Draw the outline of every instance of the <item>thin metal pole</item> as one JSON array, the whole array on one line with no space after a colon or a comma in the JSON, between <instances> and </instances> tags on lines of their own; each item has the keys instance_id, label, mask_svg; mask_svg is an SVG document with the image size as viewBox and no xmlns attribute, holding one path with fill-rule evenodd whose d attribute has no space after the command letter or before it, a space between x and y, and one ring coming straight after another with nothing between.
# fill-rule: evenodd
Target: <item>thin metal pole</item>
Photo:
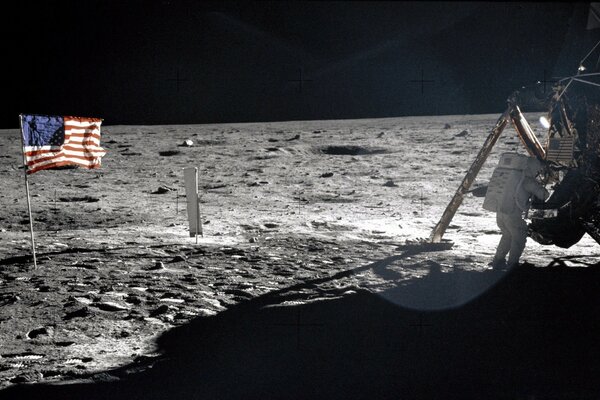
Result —
<instances>
[{"instance_id":1,"label":"thin metal pole","mask_svg":"<svg viewBox=\"0 0 600 400\"><path fill-rule=\"evenodd\" d=\"M200 214L199 216L200 209L199 205L198 192L196 194L196 204L197 208L196 213L196 221L197 227L196 225L195 239L197 245L198 243L198 233L200 229Z\"/></svg>"},{"instance_id":2,"label":"thin metal pole","mask_svg":"<svg viewBox=\"0 0 600 400\"><path fill-rule=\"evenodd\" d=\"M34 265L34 269L37 269L37 263L35 247L35 242L34 235L32 214L31 210L30 193L29 187L27 170L27 166L24 149L25 145L23 135L23 128L22 115L19 115L20 123L21 138L23 146L23 161L25 178L25 182L27 198L27 203L29 215L30 225L30 230L32 250Z\"/></svg>"}]
</instances>

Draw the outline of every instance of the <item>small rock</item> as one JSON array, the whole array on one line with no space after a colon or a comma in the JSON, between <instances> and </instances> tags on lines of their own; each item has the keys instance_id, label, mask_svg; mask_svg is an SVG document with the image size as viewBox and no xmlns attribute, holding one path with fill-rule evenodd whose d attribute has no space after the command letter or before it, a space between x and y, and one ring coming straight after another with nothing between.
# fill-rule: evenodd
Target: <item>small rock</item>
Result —
<instances>
[{"instance_id":1,"label":"small rock","mask_svg":"<svg viewBox=\"0 0 600 400\"><path fill-rule=\"evenodd\" d=\"M80 297L69 298L69 302L65 303L65 307L71 306L75 306L79 304L88 305L92 303L92 301L90 298L86 297L78 296Z\"/></svg>"},{"instance_id":2,"label":"small rock","mask_svg":"<svg viewBox=\"0 0 600 400\"><path fill-rule=\"evenodd\" d=\"M300 134L298 134L293 137L294 138L287 139L287 141L292 141L300 139Z\"/></svg>"},{"instance_id":3,"label":"small rock","mask_svg":"<svg viewBox=\"0 0 600 400\"><path fill-rule=\"evenodd\" d=\"M160 151L159 154L161 156L172 156L180 154L181 152L177 150L169 150L165 151Z\"/></svg>"},{"instance_id":4,"label":"small rock","mask_svg":"<svg viewBox=\"0 0 600 400\"><path fill-rule=\"evenodd\" d=\"M443 128L444 129L450 129L451 127L452 126L448 123L446 123Z\"/></svg>"},{"instance_id":5,"label":"small rock","mask_svg":"<svg viewBox=\"0 0 600 400\"><path fill-rule=\"evenodd\" d=\"M482 185L474 188L470 191L473 196L476 197L485 197L487 193L488 186L486 185Z\"/></svg>"},{"instance_id":6,"label":"small rock","mask_svg":"<svg viewBox=\"0 0 600 400\"><path fill-rule=\"evenodd\" d=\"M117 311L124 311L128 309L128 308L117 303L111 302L101 302L99 303L93 304L98 308L104 311L108 311L112 312Z\"/></svg>"},{"instance_id":7,"label":"small rock","mask_svg":"<svg viewBox=\"0 0 600 400\"><path fill-rule=\"evenodd\" d=\"M149 270L157 270L164 269L164 263L160 261L157 261L154 266L149 268Z\"/></svg>"},{"instance_id":8,"label":"small rock","mask_svg":"<svg viewBox=\"0 0 600 400\"><path fill-rule=\"evenodd\" d=\"M469 132L466 130L464 130L454 136L457 137L464 137L469 135Z\"/></svg>"},{"instance_id":9,"label":"small rock","mask_svg":"<svg viewBox=\"0 0 600 400\"><path fill-rule=\"evenodd\" d=\"M28 338L33 339L41 335L48 335L49 333L49 331L44 327L40 328L34 329L28 332L27 335Z\"/></svg>"},{"instance_id":10,"label":"small rock","mask_svg":"<svg viewBox=\"0 0 600 400\"><path fill-rule=\"evenodd\" d=\"M129 294L124 300L125 302L136 305L141 304L141 299L137 296L133 294Z\"/></svg>"},{"instance_id":11,"label":"small rock","mask_svg":"<svg viewBox=\"0 0 600 400\"><path fill-rule=\"evenodd\" d=\"M53 343L59 347L67 347L72 345L76 342L72 341L58 341Z\"/></svg>"},{"instance_id":12,"label":"small rock","mask_svg":"<svg viewBox=\"0 0 600 400\"><path fill-rule=\"evenodd\" d=\"M177 298L165 297L167 298L161 298L160 301L169 302L167 303L181 304L185 302L185 300Z\"/></svg>"},{"instance_id":13,"label":"small rock","mask_svg":"<svg viewBox=\"0 0 600 400\"><path fill-rule=\"evenodd\" d=\"M8 294L6 295L0 296L0 300L2 301L1 305L5 305L12 304L16 303L16 302L21 300L21 299L18 295L12 294Z\"/></svg>"},{"instance_id":14,"label":"small rock","mask_svg":"<svg viewBox=\"0 0 600 400\"><path fill-rule=\"evenodd\" d=\"M164 322L169 323L173 323L174 319L174 315L170 313L168 314L163 314L159 319Z\"/></svg>"},{"instance_id":15,"label":"small rock","mask_svg":"<svg viewBox=\"0 0 600 400\"><path fill-rule=\"evenodd\" d=\"M156 190L150 193L153 194L162 194L167 193L172 191L174 189L172 189L165 187L161 186Z\"/></svg>"},{"instance_id":16,"label":"small rock","mask_svg":"<svg viewBox=\"0 0 600 400\"><path fill-rule=\"evenodd\" d=\"M169 263L173 263L187 261L185 260L187 259L180 255L178 255L169 261Z\"/></svg>"},{"instance_id":17,"label":"small rock","mask_svg":"<svg viewBox=\"0 0 600 400\"><path fill-rule=\"evenodd\" d=\"M250 298L255 297L252 294L244 290L238 289L226 289L224 292L224 293L240 297L242 297Z\"/></svg>"},{"instance_id":18,"label":"small rock","mask_svg":"<svg viewBox=\"0 0 600 400\"><path fill-rule=\"evenodd\" d=\"M160 306L151 312L150 312L149 316L154 317L165 313L169 310L169 306L167 305L162 305Z\"/></svg>"},{"instance_id":19,"label":"small rock","mask_svg":"<svg viewBox=\"0 0 600 400\"><path fill-rule=\"evenodd\" d=\"M322 173L324 174L320 175L321 178L325 178L332 177L334 174L332 172L328 172L326 173Z\"/></svg>"},{"instance_id":20,"label":"small rock","mask_svg":"<svg viewBox=\"0 0 600 400\"><path fill-rule=\"evenodd\" d=\"M142 155L142 153L136 152L127 151L120 153L124 156L135 156Z\"/></svg>"},{"instance_id":21,"label":"small rock","mask_svg":"<svg viewBox=\"0 0 600 400\"><path fill-rule=\"evenodd\" d=\"M257 237L253 237L249 239L249 242L252 243L256 243L258 242L258 238Z\"/></svg>"},{"instance_id":22,"label":"small rock","mask_svg":"<svg viewBox=\"0 0 600 400\"><path fill-rule=\"evenodd\" d=\"M383 186L388 187L397 187L399 186L392 181L394 180L387 180L383 185Z\"/></svg>"},{"instance_id":23,"label":"small rock","mask_svg":"<svg viewBox=\"0 0 600 400\"><path fill-rule=\"evenodd\" d=\"M85 317L91 314L88 308L89 307L83 307L81 308L76 310L68 313L62 318L65 320L69 320L78 317Z\"/></svg>"},{"instance_id":24,"label":"small rock","mask_svg":"<svg viewBox=\"0 0 600 400\"><path fill-rule=\"evenodd\" d=\"M192 140L188 139L187 139L179 146L186 147L192 147L194 144Z\"/></svg>"}]
</instances>

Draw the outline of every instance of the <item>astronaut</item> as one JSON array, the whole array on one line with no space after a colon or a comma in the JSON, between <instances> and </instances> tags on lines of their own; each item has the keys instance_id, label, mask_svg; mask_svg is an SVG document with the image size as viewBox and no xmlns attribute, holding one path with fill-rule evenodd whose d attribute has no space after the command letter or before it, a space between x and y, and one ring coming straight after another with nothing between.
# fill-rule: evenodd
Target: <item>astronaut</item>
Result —
<instances>
[{"instance_id":1,"label":"astronaut","mask_svg":"<svg viewBox=\"0 0 600 400\"><path fill-rule=\"evenodd\" d=\"M548 196L548 192L535 178L544 165L535 157L528 157L526 167L522 171L520 179L515 180L513 184L506 187L503 192L497 207L496 214L497 224L501 231L502 235L493 260L490 265L495 269L511 268L518 265L520 257L524 250L527 238L527 224L524 218L529 208L532 196L536 197L541 200L545 200ZM508 254L508 262L505 260Z\"/></svg>"}]
</instances>

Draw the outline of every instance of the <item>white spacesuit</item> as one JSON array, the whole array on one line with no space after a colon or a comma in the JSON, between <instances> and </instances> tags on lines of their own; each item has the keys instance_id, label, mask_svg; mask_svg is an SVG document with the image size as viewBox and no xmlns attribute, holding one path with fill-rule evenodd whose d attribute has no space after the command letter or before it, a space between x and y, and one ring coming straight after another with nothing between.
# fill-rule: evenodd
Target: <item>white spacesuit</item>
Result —
<instances>
[{"instance_id":1,"label":"white spacesuit","mask_svg":"<svg viewBox=\"0 0 600 400\"><path fill-rule=\"evenodd\" d=\"M527 224L524 219L524 215L529 209L531 197L534 196L544 201L548 195L546 189L534 178L543 167L542 163L535 158L531 157L527 159L527 167L522 171L521 178L511 185L506 186L497 207L496 214L497 224L503 234L498 245L494 259L491 264L494 268L512 267L518 265L520 257L525 247L527 236ZM508 254L508 262L505 261Z\"/></svg>"}]
</instances>

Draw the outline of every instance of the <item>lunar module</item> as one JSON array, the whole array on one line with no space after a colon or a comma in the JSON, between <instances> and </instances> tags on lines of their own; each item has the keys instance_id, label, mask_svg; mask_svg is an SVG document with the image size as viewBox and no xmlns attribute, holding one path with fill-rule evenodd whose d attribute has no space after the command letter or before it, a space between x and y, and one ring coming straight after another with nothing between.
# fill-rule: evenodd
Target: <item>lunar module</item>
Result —
<instances>
[{"instance_id":1,"label":"lunar module","mask_svg":"<svg viewBox=\"0 0 600 400\"><path fill-rule=\"evenodd\" d=\"M511 122L528 153L542 162L545 167L538 177L551 195L543 202L533 203L528 216L531 221L528 226L529 236L540 244L567 248L577 243L586 233L600 244L600 69L598 64L600 49L600 41L581 63L576 75L558 80L548 94L542 93L539 87L515 92L508 99L508 107L498 120L438 223L432 232L430 239L431 243L440 243L444 232L504 128ZM523 164L516 155L503 154L490 182L483 208L494 210L494 198L503 182L517 175L510 170L519 170ZM520 109L523 105L545 110L548 114L539 119L548 130L545 140L539 141ZM590 67L583 64L595 52L597 58L595 66Z\"/></svg>"},{"instance_id":2,"label":"lunar module","mask_svg":"<svg viewBox=\"0 0 600 400\"><path fill-rule=\"evenodd\" d=\"M547 141L541 152L529 151L546 163L546 167L541 179L551 191L551 196L542 204L533 204L534 208L529 226L529 236L541 244L551 244L567 248L578 242L586 232L600 244L600 88L597 83L600 73L587 73L583 72L572 78L560 81L554 89L549 108Z\"/></svg>"}]
</instances>

